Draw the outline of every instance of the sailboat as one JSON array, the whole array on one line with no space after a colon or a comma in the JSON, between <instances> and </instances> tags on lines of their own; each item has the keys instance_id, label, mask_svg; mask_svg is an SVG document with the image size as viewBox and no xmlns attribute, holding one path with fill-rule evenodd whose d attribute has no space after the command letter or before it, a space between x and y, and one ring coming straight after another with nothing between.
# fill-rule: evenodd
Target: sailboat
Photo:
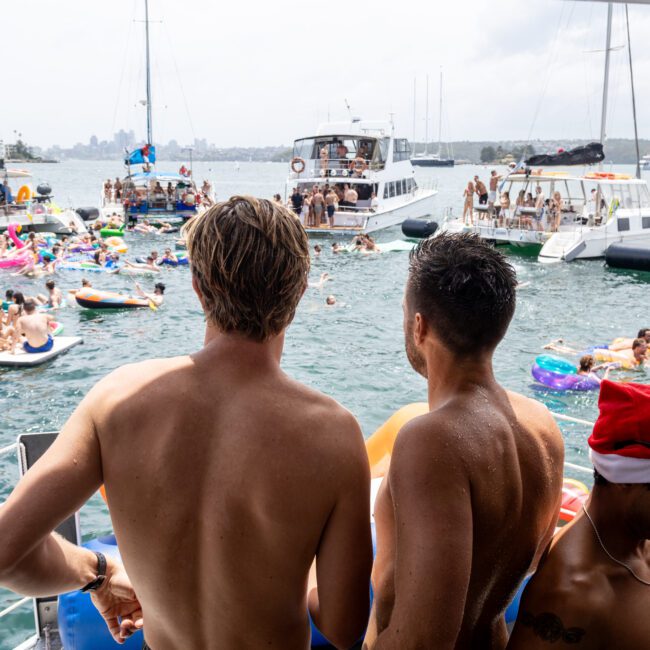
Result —
<instances>
[{"instance_id":1,"label":"sailboat","mask_svg":"<svg viewBox=\"0 0 650 650\"><path fill-rule=\"evenodd\" d=\"M145 16L146 100L141 103L146 104L147 124L147 139L145 145L127 153L124 162L128 172L121 182L121 190L103 188L101 197L102 215L107 218L114 214L123 215L125 220L133 224L145 218L154 225L164 222L171 223L178 223L186 221L202 209L201 196L192 178L192 166L186 167L183 163L178 172L159 171L155 169L156 153L153 136L151 69L148 0L144 0Z\"/></svg>"},{"instance_id":2,"label":"sailboat","mask_svg":"<svg viewBox=\"0 0 650 650\"><path fill-rule=\"evenodd\" d=\"M428 105L429 92L428 81L428 75L427 80L425 130L425 151L411 159L412 164L417 166L436 167L453 167L455 163L454 159L451 157L442 158L442 120L443 98L443 74L441 69L440 74L439 107L438 151L437 154L428 154L428 116L429 112Z\"/></svg>"}]
</instances>

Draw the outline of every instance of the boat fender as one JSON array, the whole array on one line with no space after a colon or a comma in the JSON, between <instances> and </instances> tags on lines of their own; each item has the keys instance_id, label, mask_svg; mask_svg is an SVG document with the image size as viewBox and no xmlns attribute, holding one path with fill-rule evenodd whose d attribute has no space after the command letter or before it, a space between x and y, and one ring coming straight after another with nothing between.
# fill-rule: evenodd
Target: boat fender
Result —
<instances>
[{"instance_id":1,"label":"boat fender","mask_svg":"<svg viewBox=\"0 0 650 650\"><path fill-rule=\"evenodd\" d=\"M650 271L650 248L646 246L640 245L617 243L613 243L607 248L605 254L605 259L608 266L615 268L643 271Z\"/></svg>"},{"instance_id":2,"label":"boat fender","mask_svg":"<svg viewBox=\"0 0 650 650\"><path fill-rule=\"evenodd\" d=\"M78 207L75 211L83 221L88 221L96 219L99 215L99 209L95 207Z\"/></svg>"},{"instance_id":3,"label":"boat fender","mask_svg":"<svg viewBox=\"0 0 650 650\"><path fill-rule=\"evenodd\" d=\"M406 237L422 239L427 238L434 234L439 226L436 221L425 221L417 219L407 219L402 224L401 228L403 233Z\"/></svg>"}]
</instances>

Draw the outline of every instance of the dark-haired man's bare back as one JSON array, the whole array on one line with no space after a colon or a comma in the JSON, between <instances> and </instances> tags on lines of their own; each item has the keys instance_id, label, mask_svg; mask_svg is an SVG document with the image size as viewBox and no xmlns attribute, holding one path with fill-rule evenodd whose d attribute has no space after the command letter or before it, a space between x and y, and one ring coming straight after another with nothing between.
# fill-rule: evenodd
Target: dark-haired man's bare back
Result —
<instances>
[{"instance_id":1,"label":"dark-haired man's bare back","mask_svg":"<svg viewBox=\"0 0 650 650\"><path fill-rule=\"evenodd\" d=\"M452 240L421 245L412 258L409 284L413 284L418 256L434 270L418 279L422 300L433 305L442 294L438 306L448 316L464 299L497 319L494 304L505 298L500 328L493 333L480 331L481 319L467 320L450 332L439 330L439 321L420 312L407 288L404 304L407 355L413 367L428 379L429 413L410 422L398 433L387 477L376 500L377 554L373 570L374 604L365 644L371 650L434 648L438 650L503 649L507 641L504 612L522 579L530 571L551 538L560 505L563 453L562 437L549 411L537 402L504 390L495 380L492 369L492 351L505 330L513 309L516 277L495 252L484 251L474 238ZM445 340L445 334L462 338L462 327L469 341L487 341L482 350L469 345L470 353ZM483 255L483 268L476 270L472 260L475 255ZM466 278L448 275L466 271L470 274ZM448 245L444 255L434 250ZM495 327L483 319L485 330ZM479 276L494 273L493 279ZM448 295L451 286L457 296ZM451 261L458 266L446 268Z\"/></svg>"}]
</instances>

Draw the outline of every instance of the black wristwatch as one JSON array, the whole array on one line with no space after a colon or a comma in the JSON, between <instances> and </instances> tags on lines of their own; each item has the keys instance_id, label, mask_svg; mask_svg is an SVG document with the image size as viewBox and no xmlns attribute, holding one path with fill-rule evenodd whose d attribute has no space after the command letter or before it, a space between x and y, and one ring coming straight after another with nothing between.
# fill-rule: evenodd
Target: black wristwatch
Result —
<instances>
[{"instance_id":1,"label":"black wristwatch","mask_svg":"<svg viewBox=\"0 0 650 650\"><path fill-rule=\"evenodd\" d=\"M106 578L106 572L107 564L106 557L100 552L94 551L98 561L97 574L96 578L81 589L82 592L95 591L103 584Z\"/></svg>"}]
</instances>

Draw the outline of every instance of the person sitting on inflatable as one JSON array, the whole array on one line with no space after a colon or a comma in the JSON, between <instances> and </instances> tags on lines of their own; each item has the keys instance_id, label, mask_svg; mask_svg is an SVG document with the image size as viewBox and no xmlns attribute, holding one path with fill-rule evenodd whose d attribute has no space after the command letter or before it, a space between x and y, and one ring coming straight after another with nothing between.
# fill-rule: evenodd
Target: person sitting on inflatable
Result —
<instances>
[{"instance_id":1,"label":"person sitting on inflatable","mask_svg":"<svg viewBox=\"0 0 650 650\"><path fill-rule=\"evenodd\" d=\"M650 386L631 383L621 384L603 381L599 401L600 414L588 441L594 470L594 484L589 499L577 516L556 535L533 577L524 591L517 620L507 650L545 650L552 647L566 648L573 647L589 650L636 650L647 647L650 636L650 619L647 615L650 577Z\"/></svg>"},{"instance_id":2,"label":"person sitting on inflatable","mask_svg":"<svg viewBox=\"0 0 650 650\"><path fill-rule=\"evenodd\" d=\"M160 261L161 265L167 263L173 265L178 265L178 257L174 254L170 248L166 248L162 257Z\"/></svg>"},{"instance_id":3,"label":"person sitting on inflatable","mask_svg":"<svg viewBox=\"0 0 650 650\"><path fill-rule=\"evenodd\" d=\"M631 348L619 351L614 351L607 348L595 347L591 353L596 361L611 362L620 364L620 368L631 369L641 368L646 360L646 355L648 348L648 344L645 338L638 338L633 341ZM543 349L553 350L565 354L579 354L578 350L565 345L562 339L557 339L545 345Z\"/></svg>"},{"instance_id":4,"label":"person sitting on inflatable","mask_svg":"<svg viewBox=\"0 0 650 650\"><path fill-rule=\"evenodd\" d=\"M164 297L165 285L161 282L156 283L154 289L154 293L147 293L143 291L140 285L136 282L135 284L136 292L140 297L148 299L153 306L158 307L162 305L164 301Z\"/></svg>"},{"instance_id":5,"label":"person sitting on inflatable","mask_svg":"<svg viewBox=\"0 0 650 650\"><path fill-rule=\"evenodd\" d=\"M592 378L600 383L602 381L608 378L610 372L613 368L620 367L620 364L614 363L607 363L596 365L593 355L588 354L581 357L577 368L577 374ZM605 367L605 373L602 379L595 372Z\"/></svg>"},{"instance_id":6,"label":"person sitting on inflatable","mask_svg":"<svg viewBox=\"0 0 650 650\"><path fill-rule=\"evenodd\" d=\"M161 273L160 269L156 264L154 259L149 255L146 259L146 263L142 263L132 262L128 260L125 260L124 265L129 268L145 270L154 273Z\"/></svg>"},{"instance_id":7,"label":"person sitting on inflatable","mask_svg":"<svg viewBox=\"0 0 650 650\"><path fill-rule=\"evenodd\" d=\"M137 233L146 234L156 232L156 228L150 224L149 220L143 218L143 221L135 225L132 230Z\"/></svg>"},{"instance_id":8,"label":"person sitting on inflatable","mask_svg":"<svg viewBox=\"0 0 650 650\"><path fill-rule=\"evenodd\" d=\"M53 345L54 340L50 332L49 322L53 321L53 317L46 313L36 312L36 303L31 300L25 302L24 307L23 314L18 320L16 326L16 331L26 339L23 344L24 352L33 353L40 353L50 351Z\"/></svg>"}]
</instances>

